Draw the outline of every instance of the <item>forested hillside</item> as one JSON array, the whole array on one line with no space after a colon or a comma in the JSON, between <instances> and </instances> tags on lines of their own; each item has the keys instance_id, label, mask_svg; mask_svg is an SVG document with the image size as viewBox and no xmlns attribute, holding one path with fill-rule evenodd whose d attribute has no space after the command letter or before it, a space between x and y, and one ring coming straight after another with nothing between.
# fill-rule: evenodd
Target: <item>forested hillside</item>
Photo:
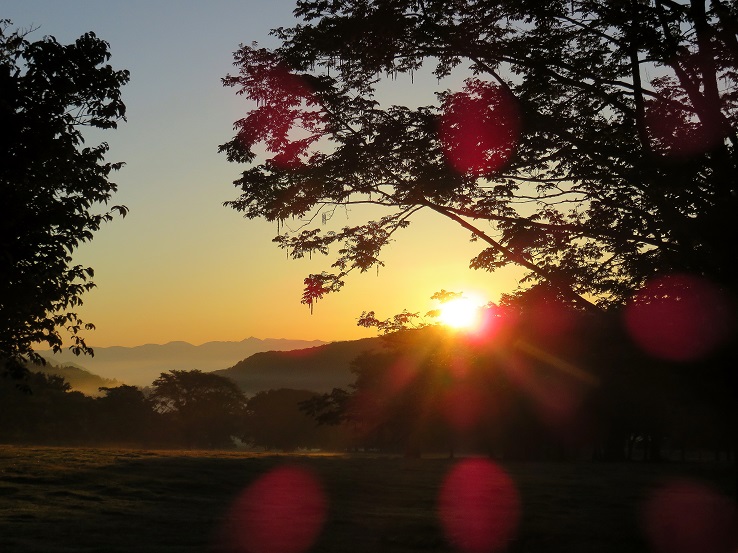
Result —
<instances>
[{"instance_id":1,"label":"forested hillside","mask_svg":"<svg viewBox=\"0 0 738 553\"><path fill-rule=\"evenodd\" d=\"M383 347L381 338L367 338L362 340L337 342L311 348L288 351L274 351L257 353L241 361L228 369L213 371L217 374L230 378L248 395L271 389L285 388L302 389L318 392L328 392L337 387L346 387L356 379L350 369L351 362L364 352L377 350Z\"/></svg>"}]
</instances>

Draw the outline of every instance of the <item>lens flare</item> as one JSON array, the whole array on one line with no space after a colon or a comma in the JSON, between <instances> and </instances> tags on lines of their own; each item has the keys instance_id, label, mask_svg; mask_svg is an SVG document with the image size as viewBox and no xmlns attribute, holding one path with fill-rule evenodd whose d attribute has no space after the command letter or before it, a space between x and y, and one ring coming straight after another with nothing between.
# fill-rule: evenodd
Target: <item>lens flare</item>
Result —
<instances>
[{"instance_id":1,"label":"lens flare","mask_svg":"<svg viewBox=\"0 0 738 553\"><path fill-rule=\"evenodd\" d=\"M734 502L703 485L686 480L672 482L656 491L646 504L643 513L642 521L646 535L655 553L735 553L738 548L738 511Z\"/></svg>"},{"instance_id":2,"label":"lens flare","mask_svg":"<svg viewBox=\"0 0 738 553\"><path fill-rule=\"evenodd\" d=\"M511 478L502 468L488 460L480 459L467 459L455 465L443 482L438 501L438 512L441 524L448 541L455 547L465 553L490 553L504 550L515 535L519 524L520 514L520 501L517 490Z\"/></svg>"},{"instance_id":3,"label":"lens flare","mask_svg":"<svg viewBox=\"0 0 738 553\"><path fill-rule=\"evenodd\" d=\"M732 302L722 291L705 279L690 275L676 274L658 278L650 282L632 299L625 312L625 324L632 338L644 351L657 358L675 361L693 361L704 357L712 352L730 336L734 326Z\"/></svg>"},{"instance_id":4,"label":"lens flare","mask_svg":"<svg viewBox=\"0 0 738 553\"><path fill-rule=\"evenodd\" d=\"M324 130L325 115L317 98L305 78L290 71L284 64L256 52L252 52L253 60L242 72L242 78L249 88L248 97L257 102L257 107L251 110L246 117L236 122L237 133L236 138L244 150L248 151L258 144L262 144L268 153L273 154L269 162L279 169L296 169L305 165L316 151L313 147L323 134Z\"/></svg>"},{"instance_id":5,"label":"lens flare","mask_svg":"<svg viewBox=\"0 0 738 553\"><path fill-rule=\"evenodd\" d=\"M245 490L232 506L224 528L223 536L227 550L239 553L303 553L312 547L320 533L326 517L327 501L321 485L312 473L302 468L285 466L277 468L262 476Z\"/></svg>"},{"instance_id":6,"label":"lens flare","mask_svg":"<svg viewBox=\"0 0 738 553\"><path fill-rule=\"evenodd\" d=\"M472 79L467 81L463 91L448 96L443 105L443 114L440 121L439 136L447 159L459 173L475 176L483 176L499 170L508 163L516 148L520 133L520 116L516 101L510 93L500 87L477 80Z\"/></svg>"}]
</instances>

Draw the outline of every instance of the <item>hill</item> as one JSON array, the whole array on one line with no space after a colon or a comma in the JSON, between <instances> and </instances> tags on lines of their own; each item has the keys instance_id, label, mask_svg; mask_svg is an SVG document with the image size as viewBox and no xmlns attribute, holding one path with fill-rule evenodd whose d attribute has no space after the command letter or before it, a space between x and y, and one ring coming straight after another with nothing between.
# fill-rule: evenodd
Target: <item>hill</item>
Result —
<instances>
[{"instance_id":1,"label":"hill","mask_svg":"<svg viewBox=\"0 0 738 553\"><path fill-rule=\"evenodd\" d=\"M337 342L310 348L287 351L274 351L257 353L241 361L228 369L212 371L217 374L228 377L237 383L247 395L252 395L260 391L283 388L302 389L321 393L330 391L335 387L346 387L354 381L354 376L350 370L350 363L363 352L382 348L381 338L366 338L361 340Z\"/></svg>"},{"instance_id":2,"label":"hill","mask_svg":"<svg viewBox=\"0 0 738 553\"><path fill-rule=\"evenodd\" d=\"M197 346L186 342L178 341L162 344L150 344L133 347L94 347L94 357L78 357L66 350L60 353L54 353L50 350L38 351L42 356L53 363L59 365L80 362L91 372L106 378L114 378L126 384L141 386L148 386L162 373L173 369L184 370L199 369L205 372L232 366L239 361L258 352L292 350L320 345L326 342L283 339L259 339L251 337L239 342L215 341Z\"/></svg>"},{"instance_id":3,"label":"hill","mask_svg":"<svg viewBox=\"0 0 738 553\"><path fill-rule=\"evenodd\" d=\"M100 387L116 387L123 384L117 380L104 378L92 373L85 369L75 364L56 365L49 363L45 366L34 366L29 369L34 372L40 372L51 375L58 375L64 378L70 385L72 390L79 391L87 395L95 397L102 395L99 390Z\"/></svg>"}]
</instances>

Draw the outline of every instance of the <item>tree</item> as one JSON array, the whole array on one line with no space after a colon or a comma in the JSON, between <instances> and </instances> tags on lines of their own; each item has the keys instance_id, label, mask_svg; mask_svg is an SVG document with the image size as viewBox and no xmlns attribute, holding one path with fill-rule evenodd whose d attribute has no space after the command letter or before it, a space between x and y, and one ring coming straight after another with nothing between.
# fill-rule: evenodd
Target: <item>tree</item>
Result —
<instances>
[{"instance_id":1,"label":"tree","mask_svg":"<svg viewBox=\"0 0 738 553\"><path fill-rule=\"evenodd\" d=\"M231 380L225 377L196 370L174 370L162 374L153 383L150 398L156 411L167 416L171 420L174 431L180 434L181 438L188 447L223 447L232 445L231 436L242 436L246 399L238 386Z\"/></svg>"},{"instance_id":2,"label":"tree","mask_svg":"<svg viewBox=\"0 0 738 553\"><path fill-rule=\"evenodd\" d=\"M24 386L19 386L16 382L0 377L0 416L5 423L0 430L0 439L5 442L20 443L72 444L89 443L94 434L92 424L96 419L94 411L94 400L79 392L71 391L70 385L61 376L39 372L29 372L24 381Z\"/></svg>"},{"instance_id":3,"label":"tree","mask_svg":"<svg viewBox=\"0 0 738 553\"><path fill-rule=\"evenodd\" d=\"M247 400L247 411L245 439L253 444L270 449L291 451L300 447L307 448L324 447L330 444L337 432L330 432L326 427L318 427L315 420L301 411L299 406L302 402L310 400L314 394L309 391L282 388L259 392Z\"/></svg>"},{"instance_id":4,"label":"tree","mask_svg":"<svg viewBox=\"0 0 738 553\"><path fill-rule=\"evenodd\" d=\"M738 158L736 66L738 59L738 5L724 0L629 0L621 3L586 0L471 0L459 3L425 0L340 2L299 0L295 13L303 23L273 31L282 44L273 51L244 45L233 55L239 72L222 80L257 105L235 125L236 137L219 148L233 162L252 163L235 183L242 194L226 204L248 217L279 221L297 217L306 221L297 231L280 233L274 240L295 259L339 245L332 272L307 276L303 302L309 304L342 287L347 274L381 265L380 251L423 209L457 222L483 245L470 267L490 271L514 263L526 269L521 290L543 287L569 303L588 309L621 304L656 274L686 272L708 278L718 289L735 291L738 273L736 162ZM382 77L431 69L441 82L459 65L471 74L462 91L440 90L435 106L380 106L376 89ZM388 210L382 218L339 230L322 230L312 222L328 219L337 207L370 203ZM256 145L264 144L269 159L257 163Z\"/></svg>"},{"instance_id":5,"label":"tree","mask_svg":"<svg viewBox=\"0 0 738 553\"><path fill-rule=\"evenodd\" d=\"M448 354L449 340L442 339L437 329L427 328L397 331L382 338L387 341L386 350L368 351L361 354L350 364L356 379L349 390L335 388L329 393L314 395L300 403L300 409L315 420L319 425L342 426L352 432L357 447L403 452L409 456L418 456L423 449L439 445L428 443L440 432L443 438L448 438L439 398L453 387L455 379L438 358L444 356L442 350Z\"/></svg>"},{"instance_id":6,"label":"tree","mask_svg":"<svg viewBox=\"0 0 738 553\"><path fill-rule=\"evenodd\" d=\"M134 386L125 385L114 387L104 387L98 388L104 395L95 400L99 435L98 440L109 443L150 443L156 434L158 418L152 408L152 403L145 396L142 390Z\"/></svg>"},{"instance_id":7,"label":"tree","mask_svg":"<svg viewBox=\"0 0 738 553\"><path fill-rule=\"evenodd\" d=\"M0 363L16 374L22 374L25 361L43 362L32 349L34 344L45 343L58 352L63 346L62 328L70 333L72 350L77 354L91 352L80 332L94 328L92 324L83 322L74 311L82 302L82 294L93 287L93 269L73 264L72 254L79 244L92 239L94 232L116 212L124 216L128 210L123 206L112 206L109 211L95 212L96 207L108 204L117 187L108 177L123 164L105 162L108 145L84 146L83 128L112 129L126 116L120 89L129 79L129 71L113 69L107 62L110 58L109 45L90 31L71 44L63 45L50 35L32 43L27 39L28 33L10 29L10 22L3 19L0 24L0 208L0 323Z\"/></svg>"}]
</instances>

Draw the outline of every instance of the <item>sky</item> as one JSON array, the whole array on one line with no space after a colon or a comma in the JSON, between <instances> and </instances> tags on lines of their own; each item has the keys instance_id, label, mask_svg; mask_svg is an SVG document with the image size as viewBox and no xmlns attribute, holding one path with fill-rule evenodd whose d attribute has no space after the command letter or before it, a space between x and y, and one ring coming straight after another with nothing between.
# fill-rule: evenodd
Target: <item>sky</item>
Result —
<instances>
[{"instance_id":1,"label":"sky","mask_svg":"<svg viewBox=\"0 0 738 553\"><path fill-rule=\"evenodd\" d=\"M294 0L212 0L205 2L186 0L0 0L0 18L11 19L15 28L38 28L28 39L52 35L61 43L69 43L90 30L110 44L112 67L131 71L131 81L122 90L128 118L116 129L93 137L110 143L107 161L124 161L126 166L111 179L120 186L112 204L124 204L131 210L125 219L115 218L74 254L74 262L94 268L96 288L85 295L79 315L97 327L85 336L92 347L127 346L183 340L197 345L211 341L239 341L248 337L337 341L373 336L376 331L355 326L362 311L373 310L382 318L407 310L425 313L436 306L429 296L442 289L465 292L492 302L515 288L517 274L513 269L492 274L468 269L469 261L481 247L469 241L468 232L434 214L420 214L381 256L386 265L378 271L348 275L344 289L319 301L312 312L300 303L304 276L330 269L331 257L292 260L271 241L277 233L276 225L262 220L248 220L221 204L239 195L232 183L246 167L229 163L217 148L233 136L233 122L244 116L250 106L221 83L221 78L233 71L232 54L241 44L277 45L269 29L294 25ZM396 104L433 104L439 85L432 77L390 78L383 86L383 101ZM347 224L362 224L366 219L359 209L340 214Z\"/></svg>"}]
</instances>

